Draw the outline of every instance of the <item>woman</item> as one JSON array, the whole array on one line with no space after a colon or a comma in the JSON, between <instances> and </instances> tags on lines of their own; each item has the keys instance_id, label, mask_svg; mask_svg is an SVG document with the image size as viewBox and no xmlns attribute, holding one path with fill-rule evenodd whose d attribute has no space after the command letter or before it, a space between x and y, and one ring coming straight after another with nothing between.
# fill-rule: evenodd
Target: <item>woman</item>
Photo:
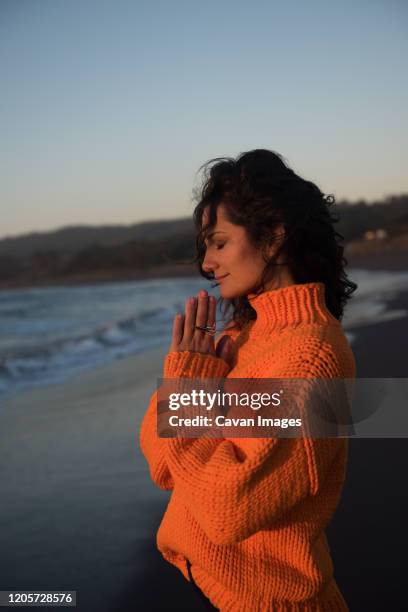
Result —
<instances>
[{"instance_id":1,"label":"woman","mask_svg":"<svg viewBox=\"0 0 408 612\"><path fill-rule=\"evenodd\" d=\"M345 303L357 286L347 279L344 268L345 261L329 208L334 199L294 173L277 154L267 150L255 150L240 155L237 159L214 159L206 165L207 173L194 214L197 231L197 261L203 277L216 280L225 304L224 315L232 308L230 321L215 344L213 333L217 302L203 290L187 301L185 312L174 318L172 343L164 361L164 378L354 378L355 360L340 323ZM156 485L173 491L156 539L161 554L190 580L213 609L238 612L342 610L348 609L333 577L333 567L325 532L339 501L345 477L348 441L344 438L238 438L196 439L160 438L156 430L157 393L153 395L142 424L140 443Z\"/></svg>"}]
</instances>

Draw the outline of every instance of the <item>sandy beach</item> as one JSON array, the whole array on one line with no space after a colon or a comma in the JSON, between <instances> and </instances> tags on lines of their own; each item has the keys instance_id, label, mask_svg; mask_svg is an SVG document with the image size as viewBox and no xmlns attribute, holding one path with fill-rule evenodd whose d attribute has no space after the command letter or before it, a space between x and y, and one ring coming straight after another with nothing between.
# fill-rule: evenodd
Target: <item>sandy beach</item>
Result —
<instances>
[{"instance_id":1,"label":"sandy beach","mask_svg":"<svg viewBox=\"0 0 408 612\"><path fill-rule=\"evenodd\" d=\"M73 378L66 383L20 393L6 400L0 408L1 553L0 564L0 590L77 590L78 609L88 612L147 610L200 610L200 603L192 589L177 570L163 561L155 546L155 537L169 494L156 488L150 480L147 467L138 447L139 426L155 386L167 346L124 359ZM351 610L402 609L405 599L403 573L407 560L405 526L408 504L405 487L406 439L351 440L347 481L340 505L328 532L337 580ZM406 377L407 371L403 339L408 333L408 317L357 329L353 348L356 356L359 376ZM408 292L403 292L391 307L408 309Z\"/></svg>"},{"instance_id":2,"label":"sandy beach","mask_svg":"<svg viewBox=\"0 0 408 612\"><path fill-rule=\"evenodd\" d=\"M141 420L156 382L167 347L163 347L78 376L64 384L18 394L2 405L0 415L0 480L2 484L0 590L77 590L78 609L85 611L98 610L172 609L155 607L156 585L160 585L160 597L173 595L177 609L189 609L196 600L194 592L189 600L190 586L178 572L162 560L155 547L154 536L169 494L156 488L150 481L146 464L138 446L138 434Z\"/></svg>"}]
</instances>

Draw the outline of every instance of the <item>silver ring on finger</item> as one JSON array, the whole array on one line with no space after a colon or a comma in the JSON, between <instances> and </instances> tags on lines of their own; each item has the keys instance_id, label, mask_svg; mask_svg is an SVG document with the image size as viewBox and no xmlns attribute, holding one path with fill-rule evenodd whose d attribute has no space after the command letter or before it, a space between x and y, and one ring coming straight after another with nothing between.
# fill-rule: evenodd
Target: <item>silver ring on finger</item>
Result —
<instances>
[{"instance_id":1,"label":"silver ring on finger","mask_svg":"<svg viewBox=\"0 0 408 612\"><path fill-rule=\"evenodd\" d=\"M211 335L215 335L216 331L216 324L208 326L202 326L196 325L195 328L199 330Z\"/></svg>"}]
</instances>

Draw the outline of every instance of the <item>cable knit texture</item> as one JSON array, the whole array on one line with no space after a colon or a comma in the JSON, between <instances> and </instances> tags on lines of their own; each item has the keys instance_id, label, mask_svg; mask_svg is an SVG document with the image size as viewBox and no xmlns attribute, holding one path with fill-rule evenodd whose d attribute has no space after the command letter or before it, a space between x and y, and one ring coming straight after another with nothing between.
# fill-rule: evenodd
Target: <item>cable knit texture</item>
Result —
<instances>
[{"instance_id":1,"label":"cable knit texture","mask_svg":"<svg viewBox=\"0 0 408 612\"><path fill-rule=\"evenodd\" d=\"M190 560L193 579L214 605L223 612L251 612L344 611L349 609L333 577L333 566L325 532L338 504L345 478L348 445L346 438L270 438L166 439L157 437L157 392L154 392L142 423L140 437L141 449L148 462L152 479L161 488L173 491L157 535L157 546L165 559L176 566L189 581L185 560ZM354 356L339 322L326 308L323 283L310 283L290 286L250 297L258 317L241 331L224 331L236 341L232 369L219 357L185 351L166 354L163 378L353 378L355 374Z\"/></svg>"}]
</instances>

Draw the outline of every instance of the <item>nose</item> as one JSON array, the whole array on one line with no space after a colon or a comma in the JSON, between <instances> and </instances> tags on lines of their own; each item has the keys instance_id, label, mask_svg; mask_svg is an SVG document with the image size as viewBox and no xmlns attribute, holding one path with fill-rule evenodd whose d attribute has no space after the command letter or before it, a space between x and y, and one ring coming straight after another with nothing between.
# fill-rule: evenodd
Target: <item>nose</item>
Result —
<instances>
[{"instance_id":1,"label":"nose","mask_svg":"<svg viewBox=\"0 0 408 612\"><path fill-rule=\"evenodd\" d=\"M204 272L209 273L213 272L217 269L218 265L215 260L213 256L210 255L208 250L207 250L202 264L202 268Z\"/></svg>"}]
</instances>

